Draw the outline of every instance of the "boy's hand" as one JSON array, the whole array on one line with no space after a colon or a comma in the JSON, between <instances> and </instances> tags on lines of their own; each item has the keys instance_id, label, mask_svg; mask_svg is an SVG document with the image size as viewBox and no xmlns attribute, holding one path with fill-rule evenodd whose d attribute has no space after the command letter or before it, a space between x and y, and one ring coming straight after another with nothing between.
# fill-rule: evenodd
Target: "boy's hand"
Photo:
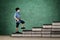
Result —
<instances>
[{"instance_id":1,"label":"boy's hand","mask_svg":"<svg viewBox=\"0 0 60 40\"><path fill-rule=\"evenodd\" d=\"M19 19L16 20L19 21Z\"/></svg>"},{"instance_id":2,"label":"boy's hand","mask_svg":"<svg viewBox=\"0 0 60 40\"><path fill-rule=\"evenodd\" d=\"M15 17L14 16L15 20L19 21L19 19Z\"/></svg>"},{"instance_id":3,"label":"boy's hand","mask_svg":"<svg viewBox=\"0 0 60 40\"><path fill-rule=\"evenodd\" d=\"M20 20L16 18L17 22L18 21Z\"/></svg>"}]
</instances>

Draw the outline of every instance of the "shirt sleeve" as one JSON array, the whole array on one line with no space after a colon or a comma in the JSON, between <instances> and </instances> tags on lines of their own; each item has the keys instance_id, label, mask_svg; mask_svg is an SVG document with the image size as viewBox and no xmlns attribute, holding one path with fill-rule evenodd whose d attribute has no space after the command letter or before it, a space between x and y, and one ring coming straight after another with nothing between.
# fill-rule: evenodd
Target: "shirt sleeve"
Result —
<instances>
[{"instance_id":1,"label":"shirt sleeve","mask_svg":"<svg viewBox=\"0 0 60 40\"><path fill-rule=\"evenodd\" d=\"M14 18L16 18L16 12L14 15Z\"/></svg>"}]
</instances>

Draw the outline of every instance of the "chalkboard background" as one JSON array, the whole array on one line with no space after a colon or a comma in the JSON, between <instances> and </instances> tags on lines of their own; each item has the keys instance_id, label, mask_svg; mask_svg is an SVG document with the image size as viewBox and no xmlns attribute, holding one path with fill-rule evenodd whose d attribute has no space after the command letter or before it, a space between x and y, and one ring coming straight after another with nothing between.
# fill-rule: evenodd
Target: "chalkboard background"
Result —
<instances>
[{"instance_id":1,"label":"chalkboard background","mask_svg":"<svg viewBox=\"0 0 60 40\"><path fill-rule=\"evenodd\" d=\"M59 21L60 19L60 0L0 0L0 34L3 35L4 34L5 35L12 34L10 33L15 32L15 24L16 26L14 18L15 8L18 7L21 9L21 18L26 22L25 25L26 29L29 30L33 28L31 27L42 27L43 24L50 24L54 21ZM19 25L20 27L19 26L19 31L22 32L21 27L21 25Z\"/></svg>"}]
</instances>

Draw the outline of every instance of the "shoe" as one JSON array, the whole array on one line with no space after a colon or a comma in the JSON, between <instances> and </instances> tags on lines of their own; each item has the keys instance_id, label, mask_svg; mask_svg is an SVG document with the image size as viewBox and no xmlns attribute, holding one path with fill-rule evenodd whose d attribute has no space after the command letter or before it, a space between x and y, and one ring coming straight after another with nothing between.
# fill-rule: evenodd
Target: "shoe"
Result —
<instances>
[{"instance_id":1,"label":"shoe","mask_svg":"<svg viewBox=\"0 0 60 40\"><path fill-rule=\"evenodd\" d=\"M25 27L20 28L23 29L25 29Z\"/></svg>"},{"instance_id":2,"label":"shoe","mask_svg":"<svg viewBox=\"0 0 60 40\"><path fill-rule=\"evenodd\" d=\"M16 33L20 33L18 30Z\"/></svg>"},{"instance_id":3,"label":"shoe","mask_svg":"<svg viewBox=\"0 0 60 40\"><path fill-rule=\"evenodd\" d=\"M18 31L19 32L15 32L18 34L22 34L22 33Z\"/></svg>"},{"instance_id":4,"label":"shoe","mask_svg":"<svg viewBox=\"0 0 60 40\"><path fill-rule=\"evenodd\" d=\"M22 33L18 31L14 33L12 34L22 34Z\"/></svg>"}]
</instances>

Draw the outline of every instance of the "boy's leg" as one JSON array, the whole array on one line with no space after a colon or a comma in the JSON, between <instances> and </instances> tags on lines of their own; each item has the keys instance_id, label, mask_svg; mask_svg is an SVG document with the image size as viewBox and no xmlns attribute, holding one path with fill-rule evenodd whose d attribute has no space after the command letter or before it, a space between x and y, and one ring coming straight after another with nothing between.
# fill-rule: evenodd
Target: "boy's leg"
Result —
<instances>
[{"instance_id":1,"label":"boy's leg","mask_svg":"<svg viewBox=\"0 0 60 40\"><path fill-rule=\"evenodd\" d=\"M22 20L20 20L22 27L21 29L25 29L24 24L26 23Z\"/></svg>"},{"instance_id":2,"label":"boy's leg","mask_svg":"<svg viewBox=\"0 0 60 40\"><path fill-rule=\"evenodd\" d=\"M22 34L22 33L18 31L18 28L20 23L17 22L16 25L16 33Z\"/></svg>"},{"instance_id":3,"label":"boy's leg","mask_svg":"<svg viewBox=\"0 0 60 40\"><path fill-rule=\"evenodd\" d=\"M20 32L18 30L19 24L17 21L16 26L16 32Z\"/></svg>"},{"instance_id":4,"label":"boy's leg","mask_svg":"<svg viewBox=\"0 0 60 40\"><path fill-rule=\"evenodd\" d=\"M22 24L21 22L21 26L24 27L25 24Z\"/></svg>"},{"instance_id":5,"label":"boy's leg","mask_svg":"<svg viewBox=\"0 0 60 40\"><path fill-rule=\"evenodd\" d=\"M23 23L21 28L21 29L25 29L24 25L23 27L24 24Z\"/></svg>"},{"instance_id":6,"label":"boy's leg","mask_svg":"<svg viewBox=\"0 0 60 40\"><path fill-rule=\"evenodd\" d=\"M16 32L18 32L18 28L16 28Z\"/></svg>"}]
</instances>

